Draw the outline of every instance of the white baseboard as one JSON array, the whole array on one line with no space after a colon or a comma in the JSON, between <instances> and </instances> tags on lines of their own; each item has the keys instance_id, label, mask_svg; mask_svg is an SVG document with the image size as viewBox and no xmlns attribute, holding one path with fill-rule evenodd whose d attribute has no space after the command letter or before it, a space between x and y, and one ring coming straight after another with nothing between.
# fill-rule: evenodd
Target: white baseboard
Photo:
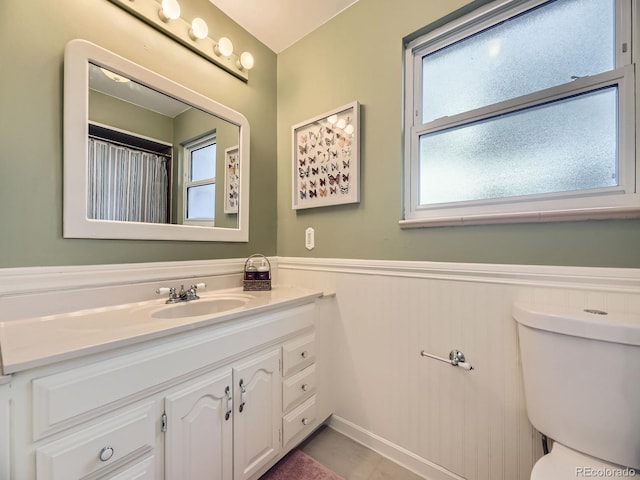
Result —
<instances>
[{"instance_id":1,"label":"white baseboard","mask_svg":"<svg viewBox=\"0 0 640 480\"><path fill-rule=\"evenodd\" d=\"M465 479L448 470L421 457L410 451L356 425L339 416L333 415L327 420L326 424L338 432L369 448L374 451L422 477L428 480L465 480Z\"/></svg>"}]
</instances>

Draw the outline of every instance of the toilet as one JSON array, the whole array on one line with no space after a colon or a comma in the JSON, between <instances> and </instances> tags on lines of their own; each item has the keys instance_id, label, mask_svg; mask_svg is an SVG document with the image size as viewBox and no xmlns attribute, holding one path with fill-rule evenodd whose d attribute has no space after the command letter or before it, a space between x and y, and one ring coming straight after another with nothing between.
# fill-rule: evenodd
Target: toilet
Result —
<instances>
[{"instance_id":1,"label":"toilet","mask_svg":"<svg viewBox=\"0 0 640 480\"><path fill-rule=\"evenodd\" d=\"M640 476L640 315L626 314L596 310L522 303L514 305L513 316L517 323L518 336L528 417L535 428L554 441L551 451L535 463L530 480L564 480L580 478L619 478Z\"/></svg>"}]
</instances>

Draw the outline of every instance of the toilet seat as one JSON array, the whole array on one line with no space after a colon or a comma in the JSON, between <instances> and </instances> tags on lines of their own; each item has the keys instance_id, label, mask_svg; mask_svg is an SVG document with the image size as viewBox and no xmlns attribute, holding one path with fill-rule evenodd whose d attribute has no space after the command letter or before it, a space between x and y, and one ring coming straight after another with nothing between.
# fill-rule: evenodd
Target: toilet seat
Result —
<instances>
[{"instance_id":1,"label":"toilet seat","mask_svg":"<svg viewBox=\"0 0 640 480\"><path fill-rule=\"evenodd\" d=\"M605 462L601 460L576 451L556 442L555 442L550 453L544 456L534 465L530 478L532 480L573 480L588 477L607 478L613 475L596 475L593 473L597 471L610 472L616 470L624 470L625 467Z\"/></svg>"}]
</instances>

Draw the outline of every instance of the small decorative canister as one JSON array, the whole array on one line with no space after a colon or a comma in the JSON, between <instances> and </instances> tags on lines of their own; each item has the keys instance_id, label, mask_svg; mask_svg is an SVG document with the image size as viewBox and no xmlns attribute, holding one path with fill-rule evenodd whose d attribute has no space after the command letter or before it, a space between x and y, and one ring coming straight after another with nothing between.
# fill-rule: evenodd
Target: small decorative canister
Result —
<instances>
[{"instance_id":1,"label":"small decorative canister","mask_svg":"<svg viewBox=\"0 0 640 480\"><path fill-rule=\"evenodd\" d=\"M266 291L271 290L271 266L268 258L261 254L254 254L247 258L244 267L244 282L243 291Z\"/></svg>"}]
</instances>

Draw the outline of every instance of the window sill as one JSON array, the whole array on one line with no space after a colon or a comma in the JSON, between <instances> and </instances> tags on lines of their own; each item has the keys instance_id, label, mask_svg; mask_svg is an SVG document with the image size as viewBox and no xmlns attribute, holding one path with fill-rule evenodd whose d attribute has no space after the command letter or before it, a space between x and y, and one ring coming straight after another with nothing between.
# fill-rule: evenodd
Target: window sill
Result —
<instances>
[{"instance_id":1,"label":"window sill","mask_svg":"<svg viewBox=\"0 0 640 480\"><path fill-rule=\"evenodd\" d=\"M573 221L600 220L625 219L633 219L640 218L640 206L626 206L624 207L612 207L581 209L575 209L533 212L486 214L459 216L446 216L430 218L421 218L400 220L399 224L402 229L434 227L499 224L534 223L562 222Z\"/></svg>"}]
</instances>

